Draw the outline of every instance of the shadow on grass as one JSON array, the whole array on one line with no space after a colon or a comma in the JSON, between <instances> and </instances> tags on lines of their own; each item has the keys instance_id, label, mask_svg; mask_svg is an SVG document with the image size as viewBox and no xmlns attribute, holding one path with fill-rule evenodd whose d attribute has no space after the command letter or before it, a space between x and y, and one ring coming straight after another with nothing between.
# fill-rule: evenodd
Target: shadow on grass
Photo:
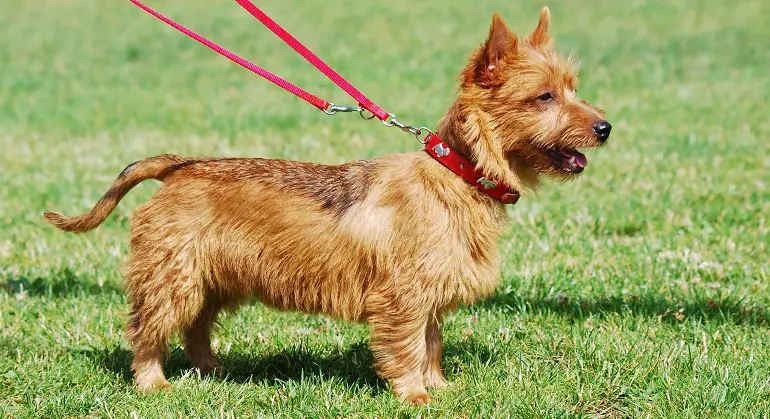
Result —
<instances>
[{"instance_id":1,"label":"shadow on grass","mask_svg":"<svg viewBox=\"0 0 770 419\"><path fill-rule=\"evenodd\" d=\"M374 394L380 391L386 391L386 384L377 377L373 365L373 356L365 341L348 347L344 352L338 354L322 355L306 349L301 345L275 353L263 354L236 353L218 354L218 358L223 367L223 376L215 379L239 383L265 383L269 385L277 385L284 381L293 380L297 381L315 377L335 377L341 379L348 386L367 390ZM121 376L129 383L134 379L130 367L133 356L132 352L124 348L115 348L108 351L86 351L84 354L107 369ZM170 352L164 362L164 372L168 378L179 377L190 371L192 367L182 349L177 347Z\"/></svg>"},{"instance_id":2,"label":"shadow on grass","mask_svg":"<svg viewBox=\"0 0 770 419\"><path fill-rule=\"evenodd\" d=\"M0 287L10 294L17 294L23 292L31 296L40 296L48 298L57 298L70 296L87 295L100 295L118 293L123 294L122 289L115 284L114 281L105 281L101 284L91 279L87 279L68 268L67 268L41 276L34 277L30 276L22 276L9 278L5 281L0 283Z\"/></svg>"},{"instance_id":3,"label":"shadow on grass","mask_svg":"<svg viewBox=\"0 0 770 419\"><path fill-rule=\"evenodd\" d=\"M337 377L350 386L367 389L374 393L385 388L385 383L377 377L373 364L373 356L366 342L360 342L347 347L342 353L326 355L321 355L307 350L301 346L289 348L277 353L261 355L245 353L232 353L220 355L220 362L222 363L226 380L237 382L261 382L273 385L285 380L299 380L310 377Z\"/></svg>"},{"instance_id":4,"label":"shadow on grass","mask_svg":"<svg viewBox=\"0 0 770 419\"><path fill-rule=\"evenodd\" d=\"M609 314L616 314L649 317L660 317L662 321L672 323L680 322L685 319L693 319L701 321L767 326L770 322L770 314L765 308L745 304L743 298L727 297L716 299L696 295L686 299L667 299L659 295L594 297L590 299L582 299L560 294L553 298L545 297L528 298L513 294L497 294L475 305L480 308L509 310L513 312L550 313L581 319L591 316L605 317Z\"/></svg>"},{"instance_id":5,"label":"shadow on grass","mask_svg":"<svg viewBox=\"0 0 770 419\"><path fill-rule=\"evenodd\" d=\"M366 340L349 346L342 354L323 355L309 351L301 345L275 353L261 355L257 354L239 353L218 354L218 358L223 367L223 376L215 379L237 383L264 383L272 386L279 385L285 381L299 381L308 379L336 377L350 387L367 391L373 395L389 391L385 382L376 375L372 353ZM85 355L108 370L120 376L128 382L132 382L133 375L129 368L133 357L132 351L123 348L117 348L107 351L82 351ZM486 363L496 356L484 342L461 342L447 341L444 346L444 361L472 358ZM164 361L164 372L167 378L179 377L190 371L192 367L181 349L176 347ZM451 368L448 364L445 368Z\"/></svg>"}]
</instances>

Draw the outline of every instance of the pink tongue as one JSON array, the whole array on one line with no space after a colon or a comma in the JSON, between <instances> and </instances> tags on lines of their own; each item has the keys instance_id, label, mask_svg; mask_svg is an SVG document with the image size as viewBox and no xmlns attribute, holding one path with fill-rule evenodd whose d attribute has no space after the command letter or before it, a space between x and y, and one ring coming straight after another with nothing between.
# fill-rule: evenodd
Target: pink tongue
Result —
<instances>
[{"instance_id":1,"label":"pink tongue","mask_svg":"<svg viewBox=\"0 0 770 419\"><path fill-rule=\"evenodd\" d=\"M586 156L579 152L575 151L576 152L573 152L576 159L577 164L582 168L585 168L587 164L587 160Z\"/></svg>"},{"instance_id":2,"label":"pink tongue","mask_svg":"<svg viewBox=\"0 0 770 419\"><path fill-rule=\"evenodd\" d=\"M568 152L561 150L561 153L568 159L574 158L574 163L581 168L585 168L587 164L587 160L585 155L577 151L572 151Z\"/></svg>"}]
</instances>

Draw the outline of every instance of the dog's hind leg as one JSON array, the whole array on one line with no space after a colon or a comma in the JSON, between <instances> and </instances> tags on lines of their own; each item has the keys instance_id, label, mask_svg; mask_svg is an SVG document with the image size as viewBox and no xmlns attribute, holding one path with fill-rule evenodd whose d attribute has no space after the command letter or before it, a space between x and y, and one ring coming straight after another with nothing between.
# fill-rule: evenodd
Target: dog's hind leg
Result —
<instances>
[{"instance_id":1,"label":"dog's hind leg","mask_svg":"<svg viewBox=\"0 0 770 419\"><path fill-rule=\"evenodd\" d=\"M135 247L136 241L132 240L133 255L126 277L126 287L133 304L131 316L126 335L134 347L134 360L132 364L137 388L143 391L170 387L163 373L162 366L162 357L170 337L175 332L187 329L193 325L204 306L205 290L194 270L195 257L188 242L174 252L156 248L144 249Z\"/></svg>"},{"instance_id":2,"label":"dog's hind leg","mask_svg":"<svg viewBox=\"0 0 770 419\"><path fill-rule=\"evenodd\" d=\"M216 317L222 306L219 300L211 297L207 300L197 317L193 322L191 326L186 329L184 333L184 350L194 367L198 369L202 374L207 374L213 372L221 373L221 366L213 353L211 347L210 336Z\"/></svg>"},{"instance_id":3,"label":"dog's hind leg","mask_svg":"<svg viewBox=\"0 0 770 419\"><path fill-rule=\"evenodd\" d=\"M163 372L162 358L167 346L167 341L173 330L163 320L158 318L156 309L151 308L155 305L147 301L147 295L132 295L133 306L126 333L127 339L132 343L134 351L134 357L131 368L134 373L134 380L138 389L142 391L148 391L171 388Z\"/></svg>"},{"instance_id":4,"label":"dog's hind leg","mask_svg":"<svg viewBox=\"0 0 770 419\"><path fill-rule=\"evenodd\" d=\"M165 343L155 342L148 342L146 339L142 341L137 340L134 344L134 358L131 367L134 372L134 380L138 390L143 391L168 390L171 386L166 379L163 370L162 360Z\"/></svg>"}]
</instances>

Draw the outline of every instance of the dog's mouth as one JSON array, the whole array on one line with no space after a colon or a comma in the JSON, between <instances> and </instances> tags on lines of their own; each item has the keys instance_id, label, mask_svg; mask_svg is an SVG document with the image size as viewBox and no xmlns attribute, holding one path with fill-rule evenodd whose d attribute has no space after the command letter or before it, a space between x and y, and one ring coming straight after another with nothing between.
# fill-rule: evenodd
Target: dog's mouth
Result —
<instances>
[{"instance_id":1,"label":"dog's mouth","mask_svg":"<svg viewBox=\"0 0 770 419\"><path fill-rule=\"evenodd\" d=\"M546 153L556 167L571 173L581 173L587 165L587 159L585 155L576 150L563 149L561 148L553 147L545 151Z\"/></svg>"}]
</instances>

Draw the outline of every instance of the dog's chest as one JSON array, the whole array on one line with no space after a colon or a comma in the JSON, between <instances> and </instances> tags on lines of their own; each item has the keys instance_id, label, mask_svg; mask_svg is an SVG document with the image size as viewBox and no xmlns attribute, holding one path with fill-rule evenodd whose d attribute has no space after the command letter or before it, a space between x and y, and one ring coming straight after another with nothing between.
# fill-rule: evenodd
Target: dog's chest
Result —
<instances>
[{"instance_id":1,"label":"dog's chest","mask_svg":"<svg viewBox=\"0 0 770 419\"><path fill-rule=\"evenodd\" d=\"M445 295L445 299L454 303L470 304L493 293L498 283L500 275L498 250L501 231L505 224L504 214L496 211L476 212L458 214L446 213L445 216L434 219L434 233L437 237L432 251L425 253L426 262L422 265L427 269L436 272L432 275L438 282L439 288Z\"/></svg>"}]
</instances>

